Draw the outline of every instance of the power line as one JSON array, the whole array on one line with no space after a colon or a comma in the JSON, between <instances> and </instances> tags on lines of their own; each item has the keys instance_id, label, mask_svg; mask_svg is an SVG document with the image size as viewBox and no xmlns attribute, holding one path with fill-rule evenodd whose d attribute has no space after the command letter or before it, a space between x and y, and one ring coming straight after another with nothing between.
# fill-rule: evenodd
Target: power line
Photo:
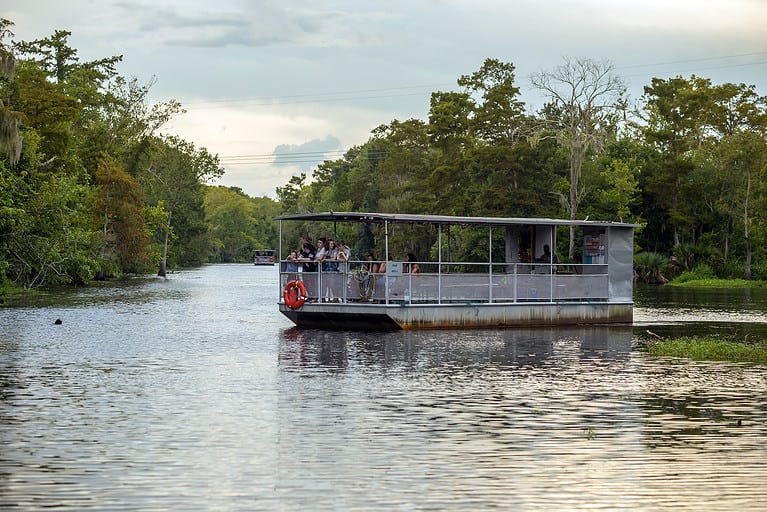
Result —
<instances>
[{"instance_id":1,"label":"power line","mask_svg":"<svg viewBox=\"0 0 767 512\"><path fill-rule=\"evenodd\" d=\"M246 103L252 106L262 106L283 105L320 102L364 100L422 95L426 92L430 94L433 90L434 85L423 85L421 86L408 86L377 89L366 89L354 91L346 91L291 95L260 98L219 99L191 102L183 102L183 105L198 106L212 108ZM424 89L416 92L394 92L413 89ZM385 94L367 94L369 93L387 93ZM443 86L446 84L438 84Z\"/></svg>"},{"instance_id":2,"label":"power line","mask_svg":"<svg viewBox=\"0 0 767 512\"><path fill-rule=\"evenodd\" d=\"M345 155L348 151L340 150L332 150L330 151L304 152L299 152L287 154L271 154L229 155L220 157L220 162L225 165L256 165L260 164L277 165L299 163L314 163L320 161L339 159ZM369 150L364 153L368 159L376 160L386 155L386 151Z\"/></svg>"},{"instance_id":3,"label":"power line","mask_svg":"<svg viewBox=\"0 0 767 512\"><path fill-rule=\"evenodd\" d=\"M323 103L341 101L362 101L411 96L418 96L424 94L429 94L442 87L454 88L455 84L440 83L380 88L336 91L251 98L214 99L201 101L182 102L182 105L196 108L209 109L225 108L235 105L247 104L248 106L259 107L287 105L310 103ZM711 62L767 55L767 50L746 53L690 59L685 59L642 64L632 64L621 66L616 66L615 70L634 70L672 65ZM767 61L760 60L753 62L746 62L726 64L693 69L689 68L658 72L660 74L677 73L751 66L764 65ZM633 72L626 77L635 77L646 76L646 73Z\"/></svg>"},{"instance_id":4,"label":"power line","mask_svg":"<svg viewBox=\"0 0 767 512\"><path fill-rule=\"evenodd\" d=\"M767 50L762 51L725 56L713 57L708 57L696 59L689 59L647 64L641 64L621 66L617 66L616 69L637 68L645 67L662 66L674 64L684 64L688 63L712 61L726 59L755 56L762 56L767 55ZM746 63L741 65L751 65L763 63L764 62L756 62L752 63Z\"/></svg>"}]
</instances>

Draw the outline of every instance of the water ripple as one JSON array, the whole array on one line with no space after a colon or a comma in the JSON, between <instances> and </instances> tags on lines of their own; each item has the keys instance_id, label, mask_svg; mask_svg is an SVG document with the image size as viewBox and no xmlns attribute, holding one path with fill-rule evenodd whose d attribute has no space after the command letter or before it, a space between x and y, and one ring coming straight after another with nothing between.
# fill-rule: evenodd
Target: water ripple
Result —
<instances>
[{"instance_id":1,"label":"water ripple","mask_svg":"<svg viewBox=\"0 0 767 512\"><path fill-rule=\"evenodd\" d=\"M121 286L79 290L72 297L0 309L0 508L19 510L61 509L66 510L569 510L766 510L764 447L767 438L766 369L763 365L697 362L649 357L630 348L640 334L665 322L654 316L638 327L426 332L373 334L295 330L275 312L276 276L272 270L246 265L219 265Z\"/></svg>"}]
</instances>

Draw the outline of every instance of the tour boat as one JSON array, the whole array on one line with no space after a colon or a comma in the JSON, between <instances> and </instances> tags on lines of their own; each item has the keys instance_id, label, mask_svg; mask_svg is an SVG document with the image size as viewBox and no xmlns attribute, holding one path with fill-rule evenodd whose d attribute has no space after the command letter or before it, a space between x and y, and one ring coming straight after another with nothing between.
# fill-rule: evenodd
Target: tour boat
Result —
<instances>
[{"instance_id":1,"label":"tour boat","mask_svg":"<svg viewBox=\"0 0 767 512\"><path fill-rule=\"evenodd\" d=\"M265 265L274 266L275 262L275 255L276 251L272 249L257 249L253 251L254 265L258 266Z\"/></svg>"},{"instance_id":2,"label":"tour boat","mask_svg":"<svg viewBox=\"0 0 767 512\"><path fill-rule=\"evenodd\" d=\"M627 223L535 218L514 218L347 212L324 212L286 215L279 217L280 233L279 311L299 327L334 330L364 330L500 328L592 324L631 324L633 320L633 238L636 225ZM335 270L323 270L323 265L299 265L284 260L283 237L296 236L296 229L287 232L285 223L297 223L301 233L322 233L332 237L340 223L362 224L376 240L376 250L381 258L375 262L354 256ZM432 243L429 258L422 254L418 261L405 261L401 255L390 254L390 242L398 229L407 230L409 226L429 226ZM454 241L457 234L465 239L470 231L477 240L485 240L471 253L482 255L483 261L454 257ZM558 236L572 232L578 249L575 263L559 261L555 254ZM385 271L377 272L375 267L385 262ZM419 273L409 272L413 265L419 266Z\"/></svg>"}]
</instances>

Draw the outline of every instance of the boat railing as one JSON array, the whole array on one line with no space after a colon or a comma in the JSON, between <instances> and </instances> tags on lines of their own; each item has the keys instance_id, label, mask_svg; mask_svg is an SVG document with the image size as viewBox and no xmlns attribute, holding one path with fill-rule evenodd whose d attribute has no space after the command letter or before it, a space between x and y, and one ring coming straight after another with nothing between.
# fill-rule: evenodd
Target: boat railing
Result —
<instances>
[{"instance_id":1,"label":"boat railing","mask_svg":"<svg viewBox=\"0 0 767 512\"><path fill-rule=\"evenodd\" d=\"M309 302L424 304L542 302L569 301L607 301L609 294L608 266L604 264L580 264L520 263L417 262L421 272L416 274L404 272L400 275L371 273L372 263L368 261L351 261L336 271L324 271L306 272L300 268L296 271L287 271L286 262L280 264L280 285L283 289L290 280L299 279L304 283Z\"/></svg>"}]
</instances>

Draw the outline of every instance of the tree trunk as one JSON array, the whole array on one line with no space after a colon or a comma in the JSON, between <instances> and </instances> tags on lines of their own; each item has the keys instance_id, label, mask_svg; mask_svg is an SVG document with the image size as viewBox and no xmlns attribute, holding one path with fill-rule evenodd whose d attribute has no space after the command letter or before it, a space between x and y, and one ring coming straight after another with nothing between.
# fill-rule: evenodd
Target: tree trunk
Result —
<instances>
[{"instance_id":1,"label":"tree trunk","mask_svg":"<svg viewBox=\"0 0 767 512\"><path fill-rule=\"evenodd\" d=\"M157 276L166 277L167 257L167 252L168 246L169 234L171 223L171 217L173 213L169 212L168 217L168 221L166 226L166 230L164 239L163 256L161 262L159 271Z\"/></svg>"},{"instance_id":2,"label":"tree trunk","mask_svg":"<svg viewBox=\"0 0 767 512\"><path fill-rule=\"evenodd\" d=\"M578 188L582 165L585 156L586 148L584 144L580 146L573 146L570 148L571 152L570 159L570 205L570 220L575 221L577 216L578 202ZM569 231L569 238L568 257L570 261L574 261L575 229L571 223Z\"/></svg>"},{"instance_id":3,"label":"tree trunk","mask_svg":"<svg viewBox=\"0 0 767 512\"><path fill-rule=\"evenodd\" d=\"M752 280L751 263L752 255L750 239L749 224L749 215L748 210L749 206L750 184L750 172L747 172L746 196L744 203L744 236L746 244L746 256L744 274L744 280Z\"/></svg>"}]
</instances>

